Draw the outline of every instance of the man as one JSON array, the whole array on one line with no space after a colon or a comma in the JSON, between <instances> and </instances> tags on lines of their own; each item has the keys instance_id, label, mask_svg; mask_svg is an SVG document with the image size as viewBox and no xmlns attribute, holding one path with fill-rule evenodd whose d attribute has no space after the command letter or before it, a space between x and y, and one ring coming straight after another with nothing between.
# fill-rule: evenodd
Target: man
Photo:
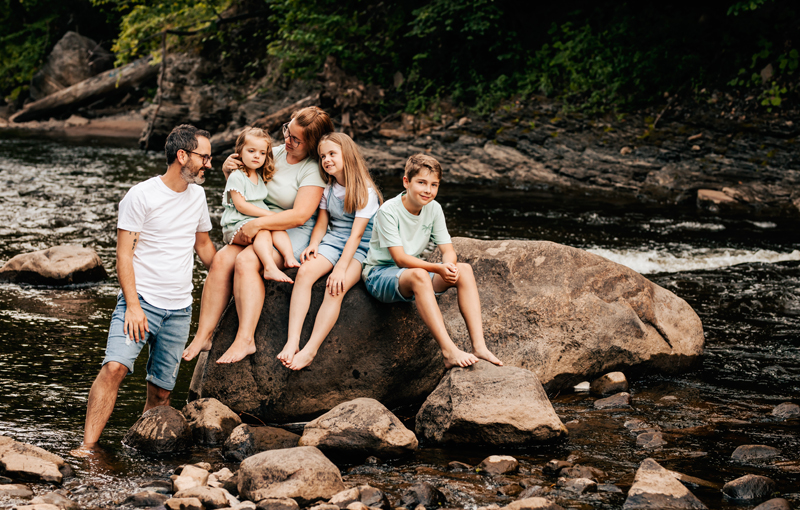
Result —
<instances>
[{"instance_id":1,"label":"man","mask_svg":"<svg viewBox=\"0 0 800 510\"><path fill-rule=\"evenodd\" d=\"M121 291L111 322L103 365L89 393L83 447L91 450L96 444L114 408L119 388L126 375L133 373L134 362L145 344L150 345L147 369L147 396L144 412L159 405L169 405L171 392L175 385L182 352L188 337L191 320L193 249L206 267L210 266L216 250L207 233L212 229L203 188L197 185L204 183L204 171L210 168L210 134L187 124L175 128L167 137L165 149L168 168L164 175L154 177L131 188L119 205L117 252L117 270Z\"/></svg>"}]
</instances>

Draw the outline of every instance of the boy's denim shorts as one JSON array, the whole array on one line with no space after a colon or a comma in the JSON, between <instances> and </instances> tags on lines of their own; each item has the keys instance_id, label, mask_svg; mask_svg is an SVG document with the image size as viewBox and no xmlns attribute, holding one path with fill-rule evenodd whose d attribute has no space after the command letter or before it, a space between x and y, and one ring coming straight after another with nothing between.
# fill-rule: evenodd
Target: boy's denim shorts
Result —
<instances>
[{"instance_id":1,"label":"boy's denim shorts","mask_svg":"<svg viewBox=\"0 0 800 510\"><path fill-rule=\"evenodd\" d=\"M408 268L401 268L397 266L376 266L371 269L365 282L366 288L371 295L380 301L385 303L400 302L409 302L414 301L414 296L407 298L402 295L399 290L399 281L401 274ZM436 273L429 272L432 281ZM445 292L434 292L438 296Z\"/></svg>"},{"instance_id":2,"label":"boy's denim shorts","mask_svg":"<svg viewBox=\"0 0 800 510\"><path fill-rule=\"evenodd\" d=\"M146 342L149 348L149 356L146 368L147 374L146 380L160 388L171 391L175 386L183 350L188 339L191 321L192 306L175 310L166 310L150 305L139 296L141 306L147 318L149 332L145 332L145 339L135 343L134 337L128 338L124 332L124 317L127 307L124 295L120 292L117 299L117 305L112 315L103 365L112 361L122 364L128 368L128 375L133 374L134 363Z\"/></svg>"}]
</instances>

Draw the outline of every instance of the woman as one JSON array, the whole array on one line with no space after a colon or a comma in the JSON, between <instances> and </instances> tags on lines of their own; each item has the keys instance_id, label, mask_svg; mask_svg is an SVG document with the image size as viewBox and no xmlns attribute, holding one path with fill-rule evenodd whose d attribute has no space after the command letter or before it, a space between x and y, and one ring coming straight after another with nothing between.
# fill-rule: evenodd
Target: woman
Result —
<instances>
[{"instance_id":1,"label":"woman","mask_svg":"<svg viewBox=\"0 0 800 510\"><path fill-rule=\"evenodd\" d=\"M250 240L261 230L285 230L289 235L295 257L299 257L308 244L314 224L313 215L316 211L325 185L319 171L317 148L320 139L324 134L335 131L329 116L318 107L308 107L295 112L290 122L282 127L285 144L273 149L276 170L273 179L266 185L269 192L267 202L271 210L278 210L275 214L254 219L243 226L241 232ZM216 253L204 285L198 329L193 340L183 353L183 359L189 361L201 352L210 350L213 332L233 292L239 321L239 328L232 346L218 359L216 363L234 363L255 352L254 334L264 301L265 291L262 275L263 267L251 246L227 245ZM226 177L242 164L233 153L225 161L222 168ZM282 266L284 262L280 254L274 250L273 255L277 265Z\"/></svg>"}]
</instances>

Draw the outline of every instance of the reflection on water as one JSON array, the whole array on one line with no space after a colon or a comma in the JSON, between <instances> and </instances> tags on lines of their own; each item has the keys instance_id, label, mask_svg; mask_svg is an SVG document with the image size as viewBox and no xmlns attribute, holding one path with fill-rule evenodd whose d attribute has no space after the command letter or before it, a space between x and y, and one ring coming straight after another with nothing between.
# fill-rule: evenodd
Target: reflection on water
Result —
<instances>
[{"instance_id":1,"label":"reflection on water","mask_svg":"<svg viewBox=\"0 0 800 510\"><path fill-rule=\"evenodd\" d=\"M592 398L578 393L553 396L554 407L572 432L566 442L521 450L447 449L426 448L412 458L375 466L344 466L346 483L368 483L386 490L396 499L403 488L416 481L446 482L453 506L470 506L503 501L497 481L447 471L447 463L454 460L475 464L491 453L508 453L522 460L524 477L549 485L555 481L542 476L540 467L550 459L572 457L608 472L610 481L626 491L641 460L651 455L668 468L722 483L752 471L775 478L782 495L799 504L800 468L796 454L800 447L796 424L776 422L769 414L773 406L800 396L800 254L796 224L779 219L749 220L701 216L696 210L619 201L609 202L586 196L553 196L542 191L493 189L487 186L455 186L444 184L437 199L443 204L451 234L484 239L526 239L547 240L586 249L636 269L688 301L702 318L707 340L706 354L693 372L673 377L646 375L632 384L634 408L624 411L592 411ZM96 249L113 279L98 285L55 290L0 284L0 432L65 456L80 443L87 394L103 356L108 323L118 290L114 270L117 204L129 187L164 170L163 155L100 145L71 145L36 139L0 139L0 261L21 253L68 242ZM64 485L84 505L110 504L152 478L167 478L175 466L193 459L210 461L215 468L225 465L218 450L200 450L175 458L150 459L121 446L120 438L140 414L144 403L144 355L135 366L135 375L125 380L105 436L106 454L91 459L71 460L78 474ZM783 467L751 468L731 464L730 453L740 444L769 444L784 450ZM624 422L635 417L668 432L668 446L656 451L641 450ZM218 224L223 183L220 171L208 172L205 187L215 226L211 239L221 242ZM179 408L185 403L193 363L181 369L172 404ZM735 508L710 489L697 489L693 492L711 508ZM400 179L385 179L380 184L388 198L401 190ZM595 508L620 508L625 495L598 500ZM199 310L198 291L206 272L195 270L195 315ZM398 412L413 427L414 408Z\"/></svg>"}]
</instances>

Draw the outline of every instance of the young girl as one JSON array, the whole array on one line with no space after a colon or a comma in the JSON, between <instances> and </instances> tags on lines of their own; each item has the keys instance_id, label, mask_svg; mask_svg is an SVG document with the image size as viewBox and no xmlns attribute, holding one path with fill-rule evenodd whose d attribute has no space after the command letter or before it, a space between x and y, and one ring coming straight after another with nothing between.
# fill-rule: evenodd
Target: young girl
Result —
<instances>
[{"instance_id":1,"label":"young girl","mask_svg":"<svg viewBox=\"0 0 800 510\"><path fill-rule=\"evenodd\" d=\"M273 214L265 203L268 193L265 183L272 179L275 169L270 137L267 132L259 128L250 127L244 129L237 138L235 150L243 165L229 176L223 196L224 211L221 220L223 231L223 241L227 244L235 244L245 246L250 244L243 239L240 231L243 225L254 218ZM264 267L263 279L290 282L293 281L277 267L272 255L273 245L283 257L287 268L301 266L293 255L291 242L286 232L261 230L252 241L254 249Z\"/></svg>"},{"instance_id":2,"label":"young girl","mask_svg":"<svg viewBox=\"0 0 800 510\"><path fill-rule=\"evenodd\" d=\"M321 138L318 148L322 176L327 185L323 193L315 226L312 232L309 246L301 254L302 265L298 271L290 303L287 343L277 357L285 366L293 370L299 370L309 365L338 318L344 294L360 279L361 265L367 254L372 231L372 219L383 200L381 195L371 178L365 163L353 140L344 133L328 133ZM303 349L299 350L300 336L304 320L310 305L312 284L332 269L326 284L326 291L323 302L319 309L311 336ZM326 233L330 222L331 231Z\"/></svg>"}]
</instances>

